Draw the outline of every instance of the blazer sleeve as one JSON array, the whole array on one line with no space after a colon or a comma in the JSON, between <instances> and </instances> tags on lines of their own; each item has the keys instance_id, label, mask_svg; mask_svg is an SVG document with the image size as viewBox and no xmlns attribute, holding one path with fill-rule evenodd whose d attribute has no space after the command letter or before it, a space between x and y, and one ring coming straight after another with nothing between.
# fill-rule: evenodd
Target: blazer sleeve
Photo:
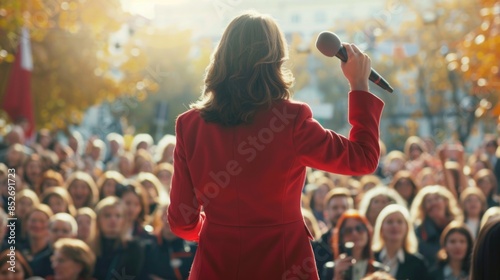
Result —
<instances>
[{"instance_id":1,"label":"blazer sleeve","mask_svg":"<svg viewBox=\"0 0 500 280\"><path fill-rule=\"evenodd\" d=\"M352 127L348 138L337 133L331 130L325 129L312 117L311 109L306 105L302 105L298 114L294 128L294 143L295 151L301 163L310 167L334 173L349 175L362 175L371 173L377 168L380 154L379 139L379 123L384 105L383 101L371 93L362 91L350 91L348 101L348 120Z\"/></svg>"},{"instance_id":2,"label":"blazer sleeve","mask_svg":"<svg viewBox=\"0 0 500 280\"><path fill-rule=\"evenodd\" d=\"M199 241L199 234L205 219L205 214L201 212L201 204L196 198L191 176L186 159L185 149L183 141L182 126L181 118L178 118L176 124L176 145L174 151L173 159L174 171L172 179L170 194L170 204L168 208L168 219L172 232L181 238L192 241Z\"/></svg>"}]
</instances>

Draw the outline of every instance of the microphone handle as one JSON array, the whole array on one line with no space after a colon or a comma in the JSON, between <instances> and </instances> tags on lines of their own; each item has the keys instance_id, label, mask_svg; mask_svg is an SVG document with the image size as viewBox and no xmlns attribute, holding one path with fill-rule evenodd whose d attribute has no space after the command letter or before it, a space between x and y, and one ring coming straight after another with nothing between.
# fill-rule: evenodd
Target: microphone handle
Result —
<instances>
[{"instance_id":1,"label":"microphone handle","mask_svg":"<svg viewBox=\"0 0 500 280\"><path fill-rule=\"evenodd\" d=\"M344 276L344 280L352 280L352 268L353 270L352 266L350 267L345 271Z\"/></svg>"},{"instance_id":2,"label":"microphone handle","mask_svg":"<svg viewBox=\"0 0 500 280\"><path fill-rule=\"evenodd\" d=\"M381 87L383 89L391 93L393 92L393 88L383 79L381 75L372 68L369 76L369 80ZM339 50L335 56L344 62L347 62L348 58L347 52L344 46L341 46L340 50Z\"/></svg>"}]
</instances>

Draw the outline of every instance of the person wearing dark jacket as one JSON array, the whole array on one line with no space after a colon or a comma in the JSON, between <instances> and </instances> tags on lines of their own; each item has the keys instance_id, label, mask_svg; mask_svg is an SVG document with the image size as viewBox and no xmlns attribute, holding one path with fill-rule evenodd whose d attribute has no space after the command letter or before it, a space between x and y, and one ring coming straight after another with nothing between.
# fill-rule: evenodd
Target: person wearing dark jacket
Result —
<instances>
[{"instance_id":1,"label":"person wearing dark jacket","mask_svg":"<svg viewBox=\"0 0 500 280\"><path fill-rule=\"evenodd\" d=\"M332 245L333 245L334 261L327 262L323 268L321 279L330 280L359 280L372 273L381 270L387 272L388 268L375 260L371 248L372 229L370 224L367 219L356 210L347 210L340 218L334 230ZM353 246L351 250L351 254L348 253L347 246L349 243ZM353 264L353 259L356 262Z\"/></svg>"},{"instance_id":2,"label":"person wearing dark jacket","mask_svg":"<svg viewBox=\"0 0 500 280\"><path fill-rule=\"evenodd\" d=\"M321 275L324 264L333 259L332 242L332 234L337 223L341 215L346 211L353 208L353 200L348 189L340 187L338 187L328 192L325 198L325 203L324 216L329 226L329 230L321 236L321 238L312 242L315 260L319 275Z\"/></svg>"},{"instance_id":3,"label":"person wearing dark jacket","mask_svg":"<svg viewBox=\"0 0 500 280\"><path fill-rule=\"evenodd\" d=\"M385 265L389 268L389 272L396 280L427 280L431 279L428 273L428 268L421 255L417 253L418 244L408 210L402 205L392 204L385 207L380 213L376 221L373 239L373 244L372 248L375 252L375 259Z\"/></svg>"},{"instance_id":4,"label":"person wearing dark jacket","mask_svg":"<svg viewBox=\"0 0 500 280\"><path fill-rule=\"evenodd\" d=\"M145 268L145 248L144 243L136 239L127 238L125 230L125 206L119 198L112 196L105 198L98 203L96 207L96 214L97 218L96 227L96 238L93 243L94 251L96 255L96 260L93 277L100 280L109 280L121 277L134 277L134 279L147 279L148 273Z\"/></svg>"},{"instance_id":5,"label":"person wearing dark jacket","mask_svg":"<svg viewBox=\"0 0 500 280\"><path fill-rule=\"evenodd\" d=\"M170 228L167 217L167 212L168 204L158 206L155 212L153 223L155 230L155 238L148 251L147 258L148 270L152 279L166 279L179 280L188 279L189 273L193 262L197 247L196 243L190 242L180 238L173 234Z\"/></svg>"},{"instance_id":6,"label":"person wearing dark jacket","mask_svg":"<svg viewBox=\"0 0 500 280\"><path fill-rule=\"evenodd\" d=\"M464 223L456 221L453 221L444 229L440 239L442 249L438 253L438 263L435 268L431 271L431 274L435 280L468 280L471 263L471 258L473 247L473 239L470 231ZM483 278L487 280L491 278Z\"/></svg>"}]
</instances>

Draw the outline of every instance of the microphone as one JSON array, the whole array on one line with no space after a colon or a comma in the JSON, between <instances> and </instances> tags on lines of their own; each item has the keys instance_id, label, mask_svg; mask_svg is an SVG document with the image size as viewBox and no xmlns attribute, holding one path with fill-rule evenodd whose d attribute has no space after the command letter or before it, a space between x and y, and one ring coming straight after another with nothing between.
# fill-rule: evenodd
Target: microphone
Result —
<instances>
[{"instance_id":1,"label":"microphone","mask_svg":"<svg viewBox=\"0 0 500 280\"><path fill-rule=\"evenodd\" d=\"M352 250L354 246L354 242L346 242L344 245L346 256L347 257L352 257ZM351 280L353 271L351 270L353 269L351 265L345 272L344 275L344 279L349 280Z\"/></svg>"},{"instance_id":2,"label":"microphone","mask_svg":"<svg viewBox=\"0 0 500 280\"><path fill-rule=\"evenodd\" d=\"M327 31L322 31L319 35L316 42L316 46L319 51L326 56L331 57L335 56L344 62L347 62L348 58L346 49L341 43L339 37L335 34L331 32ZM381 87L383 89L391 93L393 92L393 89L383 77L372 68L369 76L369 80Z\"/></svg>"}]
</instances>

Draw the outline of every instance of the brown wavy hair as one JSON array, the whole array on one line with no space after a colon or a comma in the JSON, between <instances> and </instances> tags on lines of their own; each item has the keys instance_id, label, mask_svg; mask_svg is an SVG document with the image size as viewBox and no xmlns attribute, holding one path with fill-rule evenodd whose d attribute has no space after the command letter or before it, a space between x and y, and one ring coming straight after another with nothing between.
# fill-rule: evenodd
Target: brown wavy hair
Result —
<instances>
[{"instance_id":1,"label":"brown wavy hair","mask_svg":"<svg viewBox=\"0 0 500 280\"><path fill-rule=\"evenodd\" d=\"M191 105L191 108L198 110L205 121L217 123L227 126L232 126L244 123L251 123L256 111L265 106L270 107L274 101L290 99L291 94L289 90L293 83L293 76L290 71L283 67L283 63L288 59L288 49L285 37L272 17L254 12L246 12L233 19L224 32L220 42L211 57L211 61L206 70L205 84L201 99Z\"/></svg>"}]
</instances>

